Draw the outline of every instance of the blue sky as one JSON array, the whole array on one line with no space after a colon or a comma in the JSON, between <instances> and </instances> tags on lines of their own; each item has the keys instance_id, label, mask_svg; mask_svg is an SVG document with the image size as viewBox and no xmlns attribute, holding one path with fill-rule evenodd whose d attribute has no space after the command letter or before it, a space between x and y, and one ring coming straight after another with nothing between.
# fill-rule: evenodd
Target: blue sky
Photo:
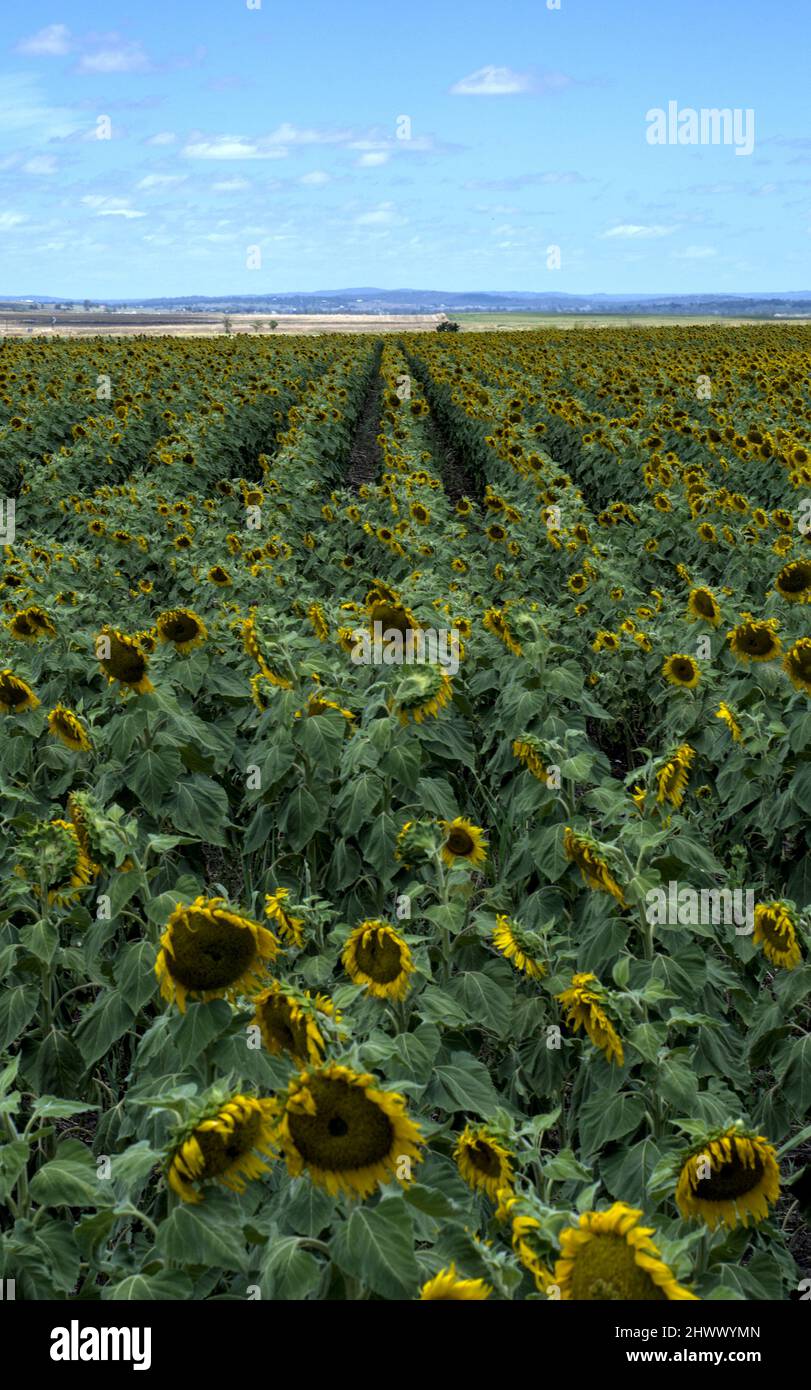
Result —
<instances>
[{"instance_id":1,"label":"blue sky","mask_svg":"<svg viewBox=\"0 0 811 1390\"><path fill-rule=\"evenodd\" d=\"M129 6L113 0L30 0L0 15L0 294L50 294L76 298L274 292L359 286L595 292L736 291L811 289L811 125L808 78L811 6L802 0L564 0L550 10L546 0L152 0ZM647 112L674 101L683 108L753 111L755 143L751 154L737 154L734 144L649 144Z\"/></svg>"}]
</instances>

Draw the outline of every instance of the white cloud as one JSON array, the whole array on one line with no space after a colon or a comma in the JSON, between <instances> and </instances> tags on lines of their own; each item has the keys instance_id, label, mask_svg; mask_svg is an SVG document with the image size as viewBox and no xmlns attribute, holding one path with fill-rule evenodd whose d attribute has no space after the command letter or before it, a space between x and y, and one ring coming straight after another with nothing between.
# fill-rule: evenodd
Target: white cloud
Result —
<instances>
[{"instance_id":1,"label":"white cloud","mask_svg":"<svg viewBox=\"0 0 811 1390\"><path fill-rule=\"evenodd\" d=\"M138 41L124 41L112 46L100 48L82 55L78 65L77 72L85 74L110 74L135 72L148 70L151 64Z\"/></svg>"},{"instance_id":2,"label":"white cloud","mask_svg":"<svg viewBox=\"0 0 811 1390\"><path fill-rule=\"evenodd\" d=\"M54 139L63 139L79 130L82 124L73 112L50 106L42 94L38 82L28 74L19 73L0 76L0 133L26 132L32 144Z\"/></svg>"},{"instance_id":3,"label":"white cloud","mask_svg":"<svg viewBox=\"0 0 811 1390\"><path fill-rule=\"evenodd\" d=\"M220 192L227 192L238 191L250 187L250 181L238 177L232 179L215 182L212 186L213 191Z\"/></svg>"},{"instance_id":4,"label":"white cloud","mask_svg":"<svg viewBox=\"0 0 811 1390\"><path fill-rule=\"evenodd\" d=\"M379 204L377 208L359 215L355 219L356 225L386 225L391 224L398 220L394 209L394 205L390 202L384 202Z\"/></svg>"},{"instance_id":5,"label":"white cloud","mask_svg":"<svg viewBox=\"0 0 811 1390\"><path fill-rule=\"evenodd\" d=\"M103 195L86 195L81 198L81 203L89 208L98 216L116 216L131 219L145 217L144 213L131 208L128 199L116 198Z\"/></svg>"},{"instance_id":6,"label":"white cloud","mask_svg":"<svg viewBox=\"0 0 811 1390\"><path fill-rule=\"evenodd\" d=\"M72 47L69 28L62 24L52 24L41 29L27 39L21 40L16 47L16 51L22 54L33 56L61 56L67 54Z\"/></svg>"},{"instance_id":7,"label":"white cloud","mask_svg":"<svg viewBox=\"0 0 811 1390\"><path fill-rule=\"evenodd\" d=\"M152 174L144 177L135 185L136 189L148 189L173 185L184 182L187 177L184 175Z\"/></svg>"},{"instance_id":8,"label":"white cloud","mask_svg":"<svg viewBox=\"0 0 811 1390\"><path fill-rule=\"evenodd\" d=\"M697 245L692 245L681 251L672 253L675 259L696 260L710 258L718 254L716 249L712 247Z\"/></svg>"},{"instance_id":9,"label":"white cloud","mask_svg":"<svg viewBox=\"0 0 811 1390\"><path fill-rule=\"evenodd\" d=\"M382 151L374 151L363 154L356 162L358 167L377 167L383 165L388 162L389 156L388 152Z\"/></svg>"},{"instance_id":10,"label":"white cloud","mask_svg":"<svg viewBox=\"0 0 811 1390\"><path fill-rule=\"evenodd\" d=\"M52 156L35 156L22 165L23 172L34 175L51 175L57 172L58 166L56 158Z\"/></svg>"},{"instance_id":11,"label":"white cloud","mask_svg":"<svg viewBox=\"0 0 811 1390\"><path fill-rule=\"evenodd\" d=\"M10 230L27 220L25 215L12 212L0 212L0 231Z\"/></svg>"},{"instance_id":12,"label":"white cloud","mask_svg":"<svg viewBox=\"0 0 811 1390\"><path fill-rule=\"evenodd\" d=\"M208 139L193 139L188 142L181 153L189 158L215 160L254 160L286 157L286 150L277 148L267 148L261 141L247 140L239 136L223 135Z\"/></svg>"},{"instance_id":13,"label":"white cloud","mask_svg":"<svg viewBox=\"0 0 811 1390\"><path fill-rule=\"evenodd\" d=\"M301 184L309 186L318 186L330 182L330 175L322 170L314 170L302 176L299 181Z\"/></svg>"},{"instance_id":14,"label":"white cloud","mask_svg":"<svg viewBox=\"0 0 811 1390\"><path fill-rule=\"evenodd\" d=\"M175 142L177 138L176 133L169 131L165 131L157 133L146 140L145 143L151 146L162 146L169 145Z\"/></svg>"},{"instance_id":15,"label":"white cloud","mask_svg":"<svg viewBox=\"0 0 811 1390\"><path fill-rule=\"evenodd\" d=\"M620 224L603 233L603 238L642 239L649 238L658 238L672 234L675 228L658 225L630 224Z\"/></svg>"},{"instance_id":16,"label":"white cloud","mask_svg":"<svg viewBox=\"0 0 811 1390\"><path fill-rule=\"evenodd\" d=\"M350 138L352 132L314 129L303 129L284 121L266 139L269 145L336 144L346 143Z\"/></svg>"},{"instance_id":17,"label":"white cloud","mask_svg":"<svg viewBox=\"0 0 811 1390\"><path fill-rule=\"evenodd\" d=\"M529 75L517 73L506 67L487 65L464 77L451 86L450 93L456 95L491 96L519 94L530 90L532 85Z\"/></svg>"}]
</instances>

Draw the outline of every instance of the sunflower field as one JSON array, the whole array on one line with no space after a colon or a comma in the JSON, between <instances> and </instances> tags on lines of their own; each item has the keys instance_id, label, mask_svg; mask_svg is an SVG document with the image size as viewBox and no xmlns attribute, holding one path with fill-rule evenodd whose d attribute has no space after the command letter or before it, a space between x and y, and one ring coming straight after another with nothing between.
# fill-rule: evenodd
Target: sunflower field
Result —
<instances>
[{"instance_id":1,"label":"sunflower field","mask_svg":"<svg viewBox=\"0 0 811 1390\"><path fill-rule=\"evenodd\" d=\"M491 334L6 342L0 361L0 602L0 969L0 1271L26 1300L790 1300L811 1272L811 967L811 327L781 325Z\"/></svg>"}]
</instances>

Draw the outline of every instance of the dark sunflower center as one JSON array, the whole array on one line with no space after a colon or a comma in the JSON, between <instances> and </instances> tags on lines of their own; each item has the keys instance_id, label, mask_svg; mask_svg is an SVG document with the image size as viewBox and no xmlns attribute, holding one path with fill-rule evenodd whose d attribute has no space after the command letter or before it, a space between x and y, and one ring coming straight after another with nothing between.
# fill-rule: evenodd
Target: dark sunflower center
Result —
<instances>
[{"instance_id":1,"label":"dark sunflower center","mask_svg":"<svg viewBox=\"0 0 811 1390\"><path fill-rule=\"evenodd\" d=\"M164 632L170 641L180 643L189 641L198 635L198 626L195 620L185 614L169 620L164 625Z\"/></svg>"},{"instance_id":2,"label":"dark sunflower center","mask_svg":"<svg viewBox=\"0 0 811 1390\"><path fill-rule=\"evenodd\" d=\"M262 1116L258 1113L252 1113L244 1120L237 1123L233 1131L223 1132L216 1130L202 1131L198 1130L195 1135L204 1159L203 1178L212 1178L227 1172L229 1168L255 1147L260 1135Z\"/></svg>"},{"instance_id":3,"label":"dark sunflower center","mask_svg":"<svg viewBox=\"0 0 811 1390\"><path fill-rule=\"evenodd\" d=\"M0 699L5 703L14 707L24 704L28 697L25 688L15 682L3 681L0 685Z\"/></svg>"},{"instance_id":4,"label":"dark sunflower center","mask_svg":"<svg viewBox=\"0 0 811 1390\"><path fill-rule=\"evenodd\" d=\"M634 1253L623 1237L614 1234L596 1235L579 1249L575 1257L572 1278L572 1297L576 1300L599 1301L666 1301L666 1295L636 1263Z\"/></svg>"},{"instance_id":5,"label":"dark sunflower center","mask_svg":"<svg viewBox=\"0 0 811 1390\"><path fill-rule=\"evenodd\" d=\"M306 1043L306 1027L302 1020L294 1021L288 1001L283 998L272 998L263 1004L261 1017L265 1027L281 1049L297 1057L305 1058L307 1050Z\"/></svg>"},{"instance_id":6,"label":"dark sunflower center","mask_svg":"<svg viewBox=\"0 0 811 1390\"><path fill-rule=\"evenodd\" d=\"M316 1076L310 1081L309 1088L315 1102L316 1111L314 1115L291 1113L289 1117L289 1131L296 1148L306 1163L321 1169L344 1172L362 1169L380 1163L390 1155L395 1132L390 1119L376 1103L368 1098L364 1090L342 1080Z\"/></svg>"},{"instance_id":7,"label":"dark sunflower center","mask_svg":"<svg viewBox=\"0 0 811 1390\"><path fill-rule=\"evenodd\" d=\"M450 853L462 857L467 856L474 850L475 846L473 839L463 828L455 827L451 831L446 842L446 846Z\"/></svg>"},{"instance_id":8,"label":"dark sunflower center","mask_svg":"<svg viewBox=\"0 0 811 1390\"><path fill-rule=\"evenodd\" d=\"M188 989L198 991L225 988L235 983L256 960L256 948L252 932L247 928L239 927L219 915L212 919L204 914L191 912L184 921L171 929L171 953L168 957L168 965L173 978Z\"/></svg>"},{"instance_id":9,"label":"dark sunflower center","mask_svg":"<svg viewBox=\"0 0 811 1390\"><path fill-rule=\"evenodd\" d=\"M488 1177L494 1177L499 1175L501 1170L501 1161L495 1150L483 1140L476 1140L468 1146L468 1155L473 1166Z\"/></svg>"},{"instance_id":10,"label":"dark sunflower center","mask_svg":"<svg viewBox=\"0 0 811 1390\"><path fill-rule=\"evenodd\" d=\"M100 662L106 672L115 679L127 684L137 684L143 679L146 669L146 662L144 656L137 648L128 646L114 637L110 637L110 656Z\"/></svg>"},{"instance_id":11,"label":"dark sunflower center","mask_svg":"<svg viewBox=\"0 0 811 1390\"><path fill-rule=\"evenodd\" d=\"M713 616L715 611L715 606L713 601L709 595L702 593L695 595L695 607L702 616L709 617Z\"/></svg>"},{"instance_id":12,"label":"dark sunflower center","mask_svg":"<svg viewBox=\"0 0 811 1390\"><path fill-rule=\"evenodd\" d=\"M801 648L793 653L791 658L793 669L797 673L805 680L811 679L811 644L810 646Z\"/></svg>"},{"instance_id":13,"label":"dark sunflower center","mask_svg":"<svg viewBox=\"0 0 811 1390\"><path fill-rule=\"evenodd\" d=\"M773 638L771 633L768 629L760 628L747 628L744 632L741 643L747 652L754 655L765 655L773 649Z\"/></svg>"},{"instance_id":14,"label":"dark sunflower center","mask_svg":"<svg viewBox=\"0 0 811 1390\"><path fill-rule=\"evenodd\" d=\"M780 588L787 592L796 593L802 592L808 586L811 579L811 569L800 565L789 567L780 577Z\"/></svg>"},{"instance_id":15,"label":"dark sunflower center","mask_svg":"<svg viewBox=\"0 0 811 1390\"><path fill-rule=\"evenodd\" d=\"M721 1169L714 1171L710 1177L701 1179L694 1189L696 1197L703 1200L721 1202L743 1196L757 1187L761 1180L764 1171L762 1161L756 1154L753 1166L744 1165L736 1153L731 1159L725 1160Z\"/></svg>"},{"instance_id":16,"label":"dark sunflower center","mask_svg":"<svg viewBox=\"0 0 811 1390\"><path fill-rule=\"evenodd\" d=\"M383 603L378 603L373 606L371 617L373 623L379 622L383 631L394 630L404 634L412 627L404 608Z\"/></svg>"},{"instance_id":17,"label":"dark sunflower center","mask_svg":"<svg viewBox=\"0 0 811 1390\"><path fill-rule=\"evenodd\" d=\"M366 938L362 939L356 951L356 960L359 968L376 983L383 984L388 983L397 978L401 970L401 947L387 934L378 930L370 933Z\"/></svg>"},{"instance_id":18,"label":"dark sunflower center","mask_svg":"<svg viewBox=\"0 0 811 1390\"><path fill-rule=\"evenodd\" d=\"M673 664L673 673L681 680L690 680L694 673L692 663L685 661L675 661Z\"/></svg>"}]
</instances>

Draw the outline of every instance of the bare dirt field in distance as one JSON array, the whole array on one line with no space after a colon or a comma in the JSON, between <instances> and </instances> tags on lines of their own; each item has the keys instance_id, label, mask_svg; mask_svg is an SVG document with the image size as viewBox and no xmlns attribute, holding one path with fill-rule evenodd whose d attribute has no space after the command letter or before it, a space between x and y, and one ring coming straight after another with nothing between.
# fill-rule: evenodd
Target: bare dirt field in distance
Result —
<instances>
[{"instance_id":1,"label":"bare dirt field in distance","mask_svg":"<svg viewBox=\"0 0 811 1390\"><path fill-rule=\"evenodd\" d=\"M225 334L227 316L231 335L349 333L371 333L432 331L447 316L441 313L421 315L258 314L160 313L143 312L125 313L90 311L0 310L0 337L62 336L79 337L104 336L212 336ZM269 326L274 320L278 326L274 329Z\"/></svg>"}]
</instances>

